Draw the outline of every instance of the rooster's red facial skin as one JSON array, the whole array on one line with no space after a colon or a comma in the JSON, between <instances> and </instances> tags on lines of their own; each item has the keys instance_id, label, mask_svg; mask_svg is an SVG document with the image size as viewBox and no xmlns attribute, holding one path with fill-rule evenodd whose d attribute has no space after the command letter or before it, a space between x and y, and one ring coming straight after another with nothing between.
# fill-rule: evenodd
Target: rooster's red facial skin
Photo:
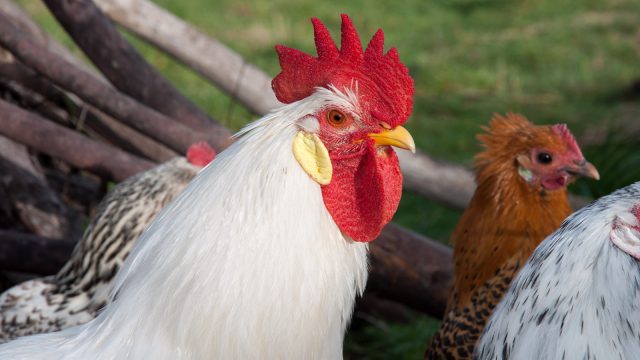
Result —
<instances>
[{"instance_id":1,"label":"rooster's red facial skin","mask_svg":"<svg viewBox=\"0 0 640 360\"><path fill-rule=\"evenodd\" d=\"M318 136L328 150L333 168L331 183L321 187L325 206L342 232L356 241L371 241L378 235L384 225L390 221L397 208L401 193L402 179L396 154L389 146L379 146L367 135L395 128L405 123L412 111L414 87L407 68L400 62L396 48L384 53L384 33L378 30L364 51L358 35L348 15L342 15L341 48L337 47L328 30L318 19L312 19L318 57L314 57L298 50L282 46L276 46L282 70L273 80L272 86L278 99L285 103L291 103L311 96L321 88L331 90L336 96L345 99L351 106L350 110L330 105L314 114L319 123ZM337 111L345 116L345 120L333 124L331 114Z\"/></svg>"},{"instance_id":2,"label":"rooster's red facial skin","mask_svg":"<svg viewBox=\"0 0 640 360\"><path fill-rule=\"evenodd\" d=\"M329 108L319 113L317 117L320 124L319 137L328 149L333 168L332 180L328 185L321 187L325 206L342 232L356 241L370 241L376 238L384 225L390 221L398 207L402 188L402 178L397 157L393 149L388 146L379 146L367 135L387 130L383 126L370 119L363 121L362 117L342 109ZM337 126L331 121L337 111L344 115L345 121Z\"/></svg>"}]
</instances>

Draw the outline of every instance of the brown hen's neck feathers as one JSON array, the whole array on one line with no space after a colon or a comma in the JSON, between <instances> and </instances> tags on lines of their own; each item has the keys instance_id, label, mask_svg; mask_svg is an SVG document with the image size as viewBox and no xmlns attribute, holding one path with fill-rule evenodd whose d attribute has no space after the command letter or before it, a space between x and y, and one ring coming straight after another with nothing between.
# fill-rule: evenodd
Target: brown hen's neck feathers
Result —
<instances>
[{"instance_id":1,"label":"brown hen's neck feathers","mask_svg":"<svg viewBox=\"0 0 640 360\"><path fill-rule=\"evenodd\" d=\"M571 212L566 189L547 191L530 185L519 175L515 158L520 153L526 153L533 143L544 142L548 128L534 126L521 116L509 113L506 117L496 116L488 133L478 137L488 148L476 157L476 181L478 186L474 195L451 238L454 244L455 278L454 286L455 298L449 306L463 306L469 301L473 291L495 276L506 262L518 263L517 268L522 266L538 244L547 236L552 233Z\"/></svg>"}]
</instances>

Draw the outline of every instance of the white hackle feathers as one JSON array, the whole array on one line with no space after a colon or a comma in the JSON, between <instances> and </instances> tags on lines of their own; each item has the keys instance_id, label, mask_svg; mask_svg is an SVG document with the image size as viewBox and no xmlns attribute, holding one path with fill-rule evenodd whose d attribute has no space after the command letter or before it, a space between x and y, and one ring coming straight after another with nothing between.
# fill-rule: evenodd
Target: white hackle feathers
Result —
<instances>
[{"instance_id":1,"label":"white hackle feathers","mask_svg":"<svg viewBox=\"0 0 640 360\"><path fill-rule=\"evenodd\" d=\"M337 359L342 357L342 341L356 294L363 291L367 277L366 245L345 239L324 206L320 187L299 166L292 153L292 140L299 130L296 122L331 102L340 101L340 97L325 90L283 108L246 127L240 138L199 174L181 194L159 214L138 242L117 277L113 302L93 322L57 333L25 338L0 346L0 358L5 359L309 359Z\"/></svg>"}]
</instances>

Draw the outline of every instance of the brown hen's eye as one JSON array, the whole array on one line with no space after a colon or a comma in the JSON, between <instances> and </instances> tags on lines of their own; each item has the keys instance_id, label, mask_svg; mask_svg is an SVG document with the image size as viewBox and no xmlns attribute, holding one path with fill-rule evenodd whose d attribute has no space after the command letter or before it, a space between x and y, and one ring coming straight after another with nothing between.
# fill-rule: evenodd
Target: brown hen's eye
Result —
<instances>
[{"instance_id":1,"label":"brown hen's eye","mask_svg":"<svg viewBox=\"0 0 640 360\"><path fill-rule=\"evenodd\" d=\"M539 162L543 164L547 164L551 163L553 159L551 155L549 153L543 152L541 153L539 153L537 157Z\"/></svg>"},{"instance_id":2,"label":"brown hen's eye","mask_svg":"<svg viewBox=\"0 0 640 360\"><path fill-rule=\"evenodd\" d=\"M341 112L337 110L333 110L328 113L328 120L329 122L332 126L337 127L344 125L347 119L347 116Z\"/></svg>"}]
</instances>

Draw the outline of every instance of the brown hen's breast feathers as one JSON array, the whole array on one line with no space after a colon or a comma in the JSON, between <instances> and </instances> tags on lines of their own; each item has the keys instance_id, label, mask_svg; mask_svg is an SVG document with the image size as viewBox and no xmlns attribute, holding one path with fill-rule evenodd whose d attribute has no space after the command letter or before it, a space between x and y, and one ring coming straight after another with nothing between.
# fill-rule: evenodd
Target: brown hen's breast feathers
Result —
<instances>
[{"instance_id":1,"label":"brown hen's breast feathers","mask_svg":"<svg viewBox=\"0 0 640 360\"><path fill-rule=\"evenodd\" d=\"M461 306L468 304L473 291L491 280L507 261L511 259L520 261L522 265L541 241L559 227L562 221L571 213L566 192L563 190L551 193L541 194L522 184L519 194L509 194L505 196L494 196L484 193L480 187L453 234L455 266L456 270L454 287L458 295L454 305ZM503 204L489 204L496 201L504 201ZM519 199L511 202L507 199Z\"/></svg>"},{"instance_id":2,"label":"brown hen's breast feathers","mask_svg":"<svg viewBox=\"0 0 640 360\"><path fill-rule=\"evenodd\" d=\"M571 212L566 191L542 192L531 187L520 179L514 171L488 167L478 173L478 187L468 207L453 233L455 272L453 293L448 302L443 322L425 355L425 359L471 359L474 348L493 310L506 292L511 281L540 242L555 230Z\"/></svg>"}]
</instances>

